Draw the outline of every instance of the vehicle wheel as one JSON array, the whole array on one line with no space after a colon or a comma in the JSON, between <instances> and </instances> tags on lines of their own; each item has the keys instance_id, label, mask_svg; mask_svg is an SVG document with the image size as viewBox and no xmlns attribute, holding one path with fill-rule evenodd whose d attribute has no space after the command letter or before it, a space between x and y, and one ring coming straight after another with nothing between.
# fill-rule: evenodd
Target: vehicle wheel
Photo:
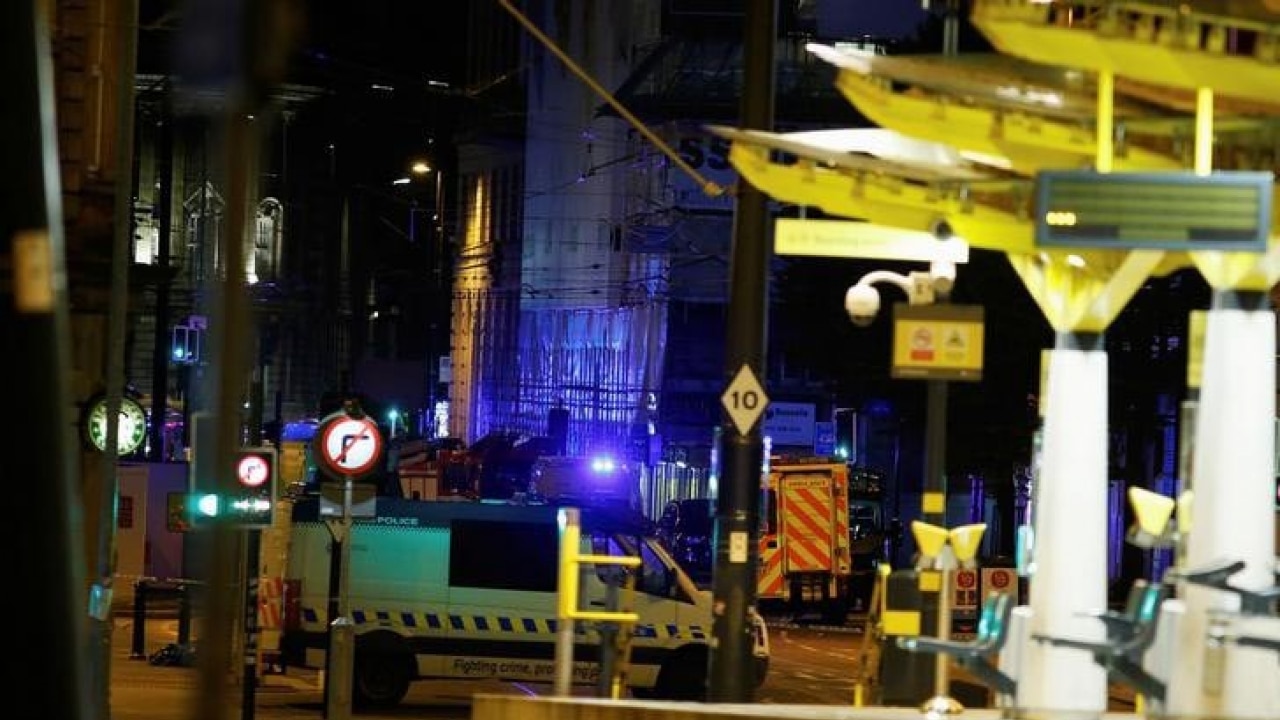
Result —
<instances>
[{"instance_id":1,"label":"vehicle wheel","mask_svg":"<svg viewBox=\"0 0 1280 720\"><path fill-rule=\"evenodd\" d=\"M386 708L396 706L407 693L411 677L412 658L399 653L375 652L357 653L354 662L354 672L352 692L353 705L362 708Z\"/></svg>"},{"instance_id":2,"label":"vehicle wheel","mask_svg":"<svg viewBox=\"0 0 1280 720\"><path fill-rule=\"evenodd\" d=\"M683 701L705 701L707 690L707 652L705 647L689 646L674 653L662 666L653 694L660 699Z\"/></svg>"}]
</instances>

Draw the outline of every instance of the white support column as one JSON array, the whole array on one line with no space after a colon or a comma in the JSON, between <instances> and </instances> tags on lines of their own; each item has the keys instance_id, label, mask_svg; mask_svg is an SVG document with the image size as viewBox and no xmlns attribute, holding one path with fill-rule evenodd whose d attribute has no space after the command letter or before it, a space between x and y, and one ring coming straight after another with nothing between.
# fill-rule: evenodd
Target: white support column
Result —
<instances>
[{"instance_id":1,"label":"white support column","mask_svg":"<svg viewBox=\"0 0 1280 720\"><path fill-rule=\"evenodd\" d=\"M1059 333L1050 357L1041 472L1036 491L1034 556L1036 569L1030 585L1031 633L1103 641L1105 631L1100 622L1082 617L1082 613L1107 607L1106 567L1108 498L1108 362L1101 334ZM1021 650L1022 663L1017 691L1019 708L1031 711L1104 713L1107 706L1106 673L1084 652L1029 640Z\"/></svg>"},{"instance_id":2,"label":"white support column","mask_svg":"<svg viewBox=\"0 0 1280 720\"><path fill-rule=\"evenodd\" d=\"M1244 560L1248 567L1230 581L1248 588L1264 588L1275 582L1271 568L1275 557L1274 452L1276 318L1265 292L1215 291L1213 307L1207 315L1202 384L1193 452L1191 526L1186 548L1186 566L1193 569L1221 559ZM1272 719L1280 717L1277 692L1231 692L1231 688L1276 688L1280 683L1276 663L1234 663L1220 693L1205 689L1206 633L1210 612L1238 610L1238 598L1232 594L1192 585L1180 590L1188 605L1178 639L1178 661L1172 665L1168 709L1171 715Z\"/></svg>"}]
</instances>

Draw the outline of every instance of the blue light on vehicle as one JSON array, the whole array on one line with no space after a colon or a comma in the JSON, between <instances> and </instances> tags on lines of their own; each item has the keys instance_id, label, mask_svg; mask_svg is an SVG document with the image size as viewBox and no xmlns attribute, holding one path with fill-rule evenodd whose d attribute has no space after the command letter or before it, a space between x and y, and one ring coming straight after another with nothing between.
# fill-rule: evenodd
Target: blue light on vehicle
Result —
<instances>
[{"instance_id":1,"label":"blue light on vehicle","mask_svg":"<svg viewBox=\"0 0 1280 720\"><path fill-rule=\"evenodd\" d=\"M591 467L594 472L603 473L611 473L617 468L612 458L604 457L592 459Z\"/></svg>"}]
</instances>

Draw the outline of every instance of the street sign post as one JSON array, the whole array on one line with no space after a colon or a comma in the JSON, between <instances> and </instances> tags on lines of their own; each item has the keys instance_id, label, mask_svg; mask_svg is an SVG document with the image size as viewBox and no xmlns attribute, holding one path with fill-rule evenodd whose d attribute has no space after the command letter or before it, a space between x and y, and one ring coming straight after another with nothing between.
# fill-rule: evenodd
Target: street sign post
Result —
<instances>
[{"instance_id":1,"label":"street sign post","mask_svg":"<svg viewBox=\"0 0 1280 720\"><path fill-rule=\"evenodd\" d=\"M350 717L352 704L352 676L354 649L354 624L350 616L348 594L352 518L358 516L372 516L376 510L375 488L360 481L374 474L383 455L384 441L376 422L353 406L322 420L313 439L313 455L317 457L320 470L334 481L322 483L321 512L331 536L330 578L336 579L337 588L331 588L329 612L329 650L327 654L324 692L326 716L329 720L343 720ZM357 486L362 497L357 514L355 505Z\"/></svg>"}]
</instances>

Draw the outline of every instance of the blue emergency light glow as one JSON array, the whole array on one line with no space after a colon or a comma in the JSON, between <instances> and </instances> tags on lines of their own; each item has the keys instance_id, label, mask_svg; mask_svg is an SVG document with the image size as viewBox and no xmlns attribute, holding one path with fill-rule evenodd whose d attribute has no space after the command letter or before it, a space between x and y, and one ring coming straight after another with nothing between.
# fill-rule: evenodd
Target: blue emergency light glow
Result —
<instances>
[{"instance_id":1,"label":"blue emergency light glow","mask_svg":"<svg viewBox=\"0 0 1280 720\"><path fill-rule=\"evenodd\" d=\"M594 472L601 473L611 473L617 468L612 458L603 457L592 459L591 467Z\"/></svg>"}]
</instances>

